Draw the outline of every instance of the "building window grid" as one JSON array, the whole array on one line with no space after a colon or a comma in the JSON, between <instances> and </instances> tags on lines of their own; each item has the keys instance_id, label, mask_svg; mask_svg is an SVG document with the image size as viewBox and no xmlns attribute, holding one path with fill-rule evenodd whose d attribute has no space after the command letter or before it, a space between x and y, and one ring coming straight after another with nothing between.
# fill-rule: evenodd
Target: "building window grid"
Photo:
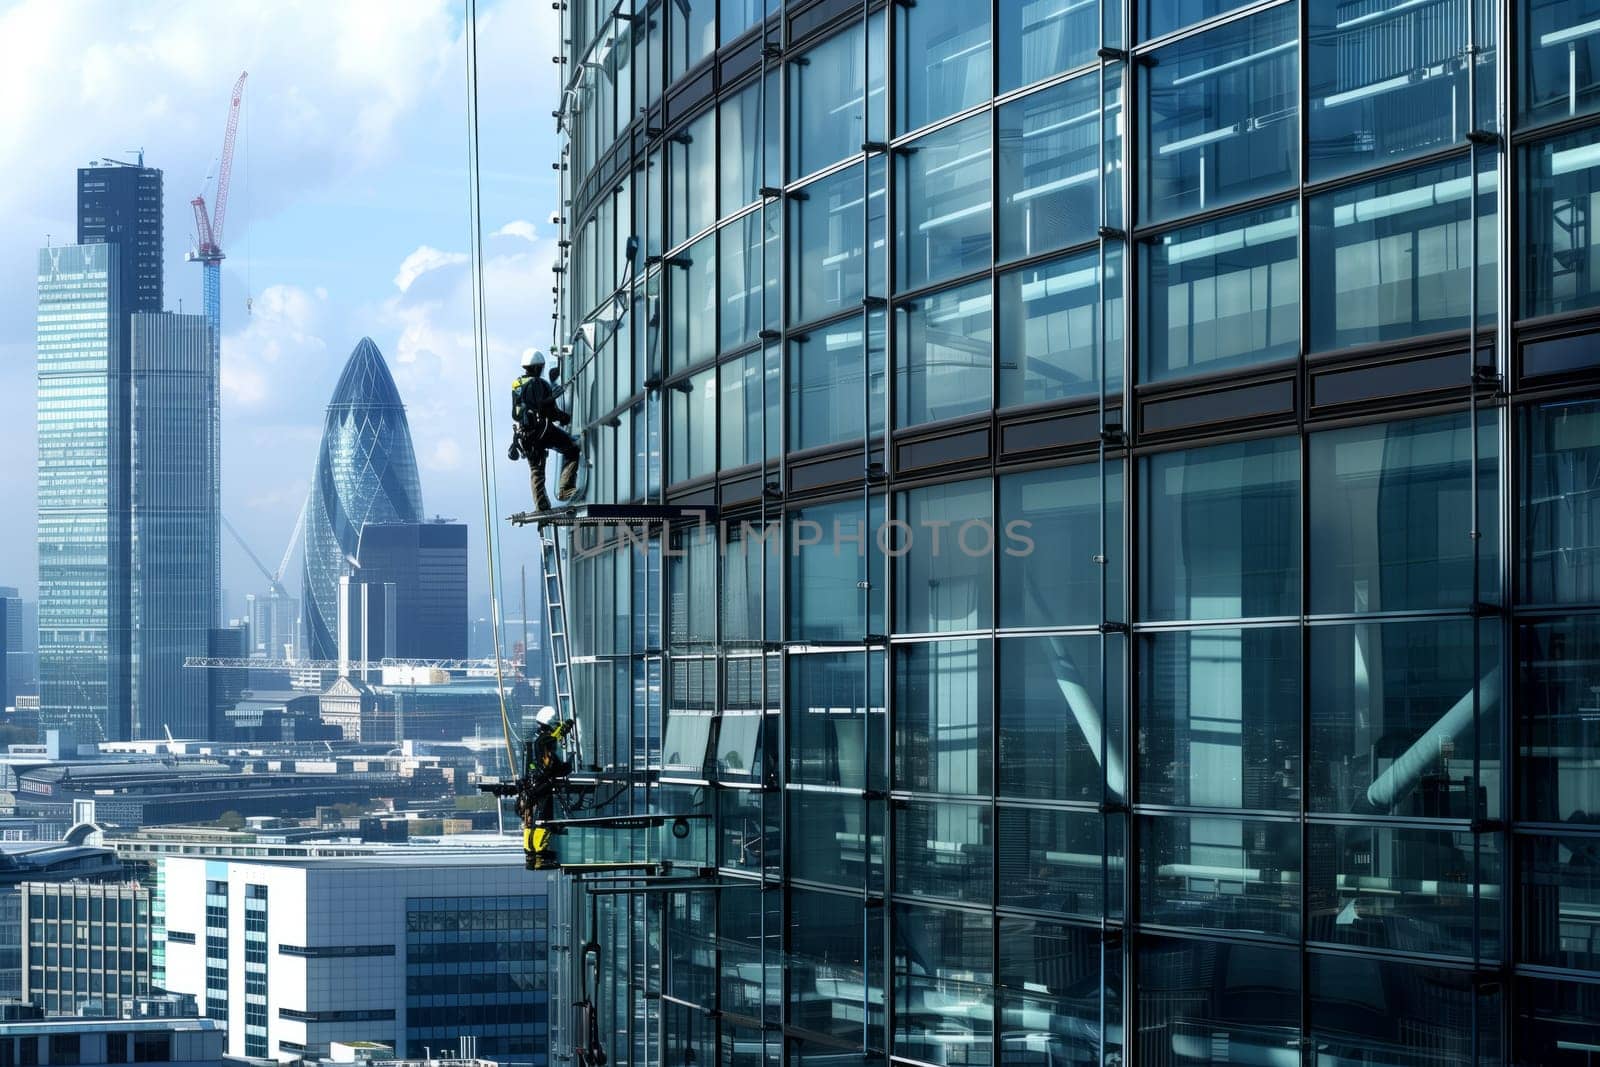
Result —
<instances>
[{"instance_id":1,"label":"building window grid","mask_svg":"<svg viewBox=\"0 0 1600 1067\"><path fill-rule=\"evenodd\" d=\"M1358 179L1369 179L1375 174L1387 173L1389 169L1381 168L1377 170L1366 170L1358 175L1344 176L1320 186L1300 185L1298 194L1290 194L1290 202L1293 202L1293 197L1297 195L1303 200L1309 194L1323 188L1336 188ZM1194 33L1199 33L1215 25L1219 25L1234 18L1242 17L1237 14L1222 15L1215 21L1186 28L1157 43L1161 45L1165 45ZM1473 152L1469 149L1459 148L1443 149L1431 156L1407 160L1406 166L1418 166L1430 160L1442 160L1456 158L1461 158ZM1519 143L1527 143L1533 135L1543 133L1542 129L1533 130L1519 129L1512 138ZM1504 628L1503 623L1507 615L1505 609L1496 609L1490 616L1490 625ZM1507 540L1504 544L1503 558L1509 561L1514 558L1516 542ZM1305 618L1305 601L1302 599L1301 624L1301 632L1308 637L1311 631L1305 624L1311 620ZM1310 827L1317 822L1315 815L1303 815L1298 818L1302 825L1306 827L1308 833ZM982 108L950 117L947 122L952 123L980 112ZM1505 283L1505 276L1508 272L1509 263L1501 267L1502 287ZM1506 426L1508 435L1510 431L1509 419L1500 415L1501 423ZM1136 529L1137 517L1130 517L1128 529ZM1521 827L1514 827L1515 832L1519 838L1527 831ZM1458 613L1459 617L1472 618L1472 611ZM1310 568L1303 568L1302 573L1302 580L1310 581L1306 571ZM1524 609L1517 607L1510 610L1520 616ZM1302 429L1299 436L1302 441L1306 440L1305 434L1308 430ZM1507 750L1504 755L1506 759L1511 760L1511 750ZM1134 476L1130 470L1126 476L1131 481ZM1194 627L1180 628L1190 632L1194 631ZM1193 221L1192 217L1181 221L1188 223ZM1302 222L1302 245L1304 241L1303 232L1304 222ZM1510 481L1509 472L1503 483ZM1509 455L1505 461L1509 466L1510 460ZM1304 487L1306 483L1303 478L1300 484ZM1501 62L1510 62L1510 60L1502 58ZM1141 628L1139 624L1135 624L1136 630ZM1129 971L1136 970L1130 966ZM1323 958L1317 955L1314 959ZM1302 848L1302 856L1306 852ZM1502 884L1508 884L1503 879ZM1300 1015L1306 1015L1303 1010ZM1516 411L1521 412L1520 406ZM1304 218L1303 211L1300 217ZM1330 822L1329 826L1335 825ZM1489 1006L1485 1005L1486 1011ZM1577 120L1566 120L1572 122ZM1493 621L1497 619L1502 622Z\"/></svg>"}]
</instances>

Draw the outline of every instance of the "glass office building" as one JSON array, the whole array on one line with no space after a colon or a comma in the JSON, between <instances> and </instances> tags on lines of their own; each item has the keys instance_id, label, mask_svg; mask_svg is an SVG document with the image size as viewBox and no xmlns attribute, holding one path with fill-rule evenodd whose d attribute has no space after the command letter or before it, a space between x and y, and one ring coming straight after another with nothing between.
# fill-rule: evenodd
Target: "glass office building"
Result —
<instances>
[{"instance_id":1,"label":"glass office building","mask_svg":"<svg viewBox=\"0 0 1600 1067\"><path fill-rule=\"evenodd\" d=\"M619 894L571 875L553 908L553 1031L568 1048L584 941L602 945L598 1004L612 1062L643 1064L1591 1064L1600 1042L1600 287L1600 4L1590 0L985 0L981 1L573 0L564 5L561 296L555 333L584 447L588 501L715 508L717 522L666 528L587 524L569 530L568 601L584 759L611 811L687 817L642 830L573 830L560 841L564 862L670 860L686 885Z\"/></svg>"}]
</instances>

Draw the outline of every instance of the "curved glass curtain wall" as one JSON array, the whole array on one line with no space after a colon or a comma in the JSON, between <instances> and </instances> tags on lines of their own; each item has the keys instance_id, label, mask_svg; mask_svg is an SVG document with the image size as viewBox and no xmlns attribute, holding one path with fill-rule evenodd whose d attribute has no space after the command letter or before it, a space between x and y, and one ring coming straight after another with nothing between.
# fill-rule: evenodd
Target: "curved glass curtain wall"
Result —
<instances>
[{"instance_id":1,"label":"curved glass curtain wall","mask_svg":"<svg viewBox=\"0 0 1600 1067\"><path fill-rule=\"evenodd\" d=\"M1600 452L1596 156L1600 7L1591 0L1346 0L1267 4L998 0L988 3L568 2L559 320L591 501L718 503L722 528L574 533L568 593L587 760L628 783L611 810L696 814L688 839L656 831L569 836L573 859L667 859L716 870L716 891L594 896L568 885L551 943L606 945L602 1014L614 1063L1304 1063L1305 1049L1347 1063L1575 1063L1600 1041L1600 955L1591 951L1599 741L1589 726L1600 603L1588 495ZM570 953L552 957L552 999L577 995Z\"/></svg>"}]
</instances>

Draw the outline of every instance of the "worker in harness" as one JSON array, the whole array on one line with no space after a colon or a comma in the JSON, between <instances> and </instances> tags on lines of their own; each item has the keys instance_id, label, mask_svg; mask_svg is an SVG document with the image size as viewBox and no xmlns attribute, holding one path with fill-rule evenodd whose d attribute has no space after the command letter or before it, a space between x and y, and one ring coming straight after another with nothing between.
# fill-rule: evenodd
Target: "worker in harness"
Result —
<instances>
[{"instance_id":1,"label":"worker in harness","mask_svg":"<svg viewBox=\"0 0 1600 1067\"><path fill-rule=\"evenodd\" d=\"M531 349L524 355L523 374L512 384L512 411L515 428L508 456L513 462L525 455L529 464L531 484L536 510L547 511L552 507L545 485L546 453L552 449L560 453L563 460L559 475L558 500L567 501L576 496L579 446L560 425L570 423L571 415L561 409L557 402L563 387L555 385L556 368L551 369L549 381L545 376L545 355L537 349Z\"/></svg>"},{"instance_id":2,"label":"worker in harness","mask_svg":"<svg viewBox=\"0 0 1600 1067\"><path fill-rule=\"evenodd\" d=\"M574 724L572 720L558 721L554 708L546 706L537 714L538 732L529 744L527 755L528 763L516 801L516 810L523 823L523 840L528 870L559 869L559 859L553 847L555 832L543 825L554 818L554 798L556 790L572 771L572 765L562 756Z\"/></svg>"}]
</instances>

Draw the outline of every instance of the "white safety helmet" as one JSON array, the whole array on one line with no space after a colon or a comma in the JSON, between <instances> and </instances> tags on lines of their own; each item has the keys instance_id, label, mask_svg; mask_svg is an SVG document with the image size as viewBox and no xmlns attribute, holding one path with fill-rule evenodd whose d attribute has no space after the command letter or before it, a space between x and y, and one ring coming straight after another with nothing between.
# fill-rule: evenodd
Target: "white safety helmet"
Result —
<instances>
[{"instance_id":1,"label":"white safety helmet","mask_svg":"<svg viewBox=\"0 0 1600 1067\"><path fill-rule=\"evenodd\" d=\"M523 352L523 369L533 373L541 372L545 366L546 362L545 354L537 348L529 348Z\"/></svg>"},{"instance_id":2,"label":"white safety helmet","mask_svg":"<svg viewBox=\"0 0 1600 1067\"><path fill-rule=\"evenodd\" d=\"M556 721L556 712L553 707L548 705L540 708L535 717L537 723L541 726L546 726L550 725Z\"/></svg>"}]
</instances>

